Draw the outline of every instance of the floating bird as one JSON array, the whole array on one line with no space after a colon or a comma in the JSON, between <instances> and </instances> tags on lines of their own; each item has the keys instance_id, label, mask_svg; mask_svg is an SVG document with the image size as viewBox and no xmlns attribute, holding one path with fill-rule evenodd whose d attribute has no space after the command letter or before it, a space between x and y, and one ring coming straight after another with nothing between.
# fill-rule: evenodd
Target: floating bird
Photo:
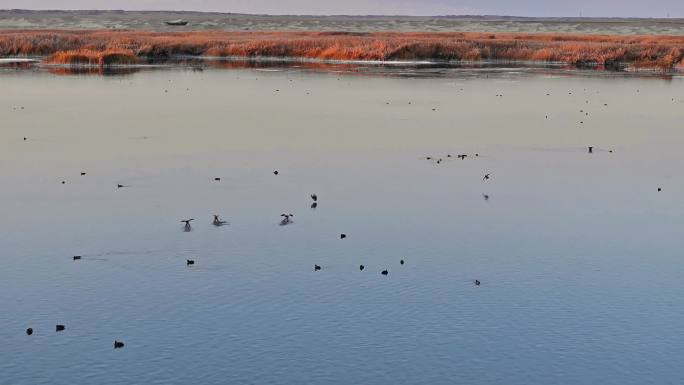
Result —
<instances>
[{"instance_id":1,"label":"floating bird","mask_svg":"<svg viewBox=\"0 0 684 385\"><path fill-rule=\"evenodd\" d=\"M182 220L179 222L184 223L185 223L184 228L185 231L187 232L191 231L191 226L190 222L194 220L195 219L189 219L187 220Z\"/></svg>"},{"instance_id":2,"label":"floating bird","mask_svg":"<svg viewBox=\"0 0 684 385\"><path fill-rule=\"evenodd\" d=\"M490 178L490 174L488 173L484 175L483 180L483 181L485 180L489 180Z\"/></svg>"},{"instance_id":3,"label":"floating bird","mask_svg":"<svg viewBox=\"0 0 684 385\"><path fill-rule=\"evenodd\" d=\"M214 215L213 217L214 217L212 224L215 226L219 227L227 224L227 221L224 221L220 220L218 215Z\"/></svg>"},{"instance_id":4,"label":"floating bird","mask_svg":"<svg viewBox=\"0 0 684 385\"><path fill-rule=\"evenodd\" d=\"M318 271L321 270L321 266L320 266L316 264L314 266L314 271Z\"/></svg>"},{"instance_id":5,"label":"floating bird","mask_svg":"<svg viewBox=\"0 0 684 385\"><path fill-rule=\"evenodd\" d=\"M120 184L117 184L117 188L119 189L120 188L128 187L128 186Z\"/></svg>"},{"instance_id":6,"label":"floating bird","mask_svg":"<svg viewBox=\"0 0 684 385\"><path fill-rule=\"evenodd\" d=\"M77 260L81 260L82 258L82 256L73 256L73 260L75 261Z\"/></svg>"},{"instance_id":7,"label":"floating bird","mask_svg":"<svg viewBox=\"0 0 684 385\"><path fill-rule=\"evenodd\" d=\"M190 259L187 259L186 262L186 266L194 265L195 263L195 261Z\"/></svg>"},{"instance_id":8,"label":"floating bird","mask_svg":"<svg viewBox=\"0 0 684 385\"><path fill-rule=\"evenodd\" d=\"M221 178L220 177L216 177L215 176L214 181L221 181Z\"/></svg>"},{"instance_id":9,"label":"floating bird","mask_svg":"<svg viewBox=\"0 0 684 385\"><path fill-rule=\"evenodd\" d=\"M27 137L24 137L23 140L26 141L27 139Z\"/></svg>"},{"instance_id":10,"label":"floating bird","mask_svg":"<svg viewBox=\"0 0 684 385\"><path fill-rule=\"evenodd\" d=\"M488 199L490 198L488 194L482 194L484 200L486 201L490 200Z\"/></svg>"},{"instance_id":11,"label":"floating bird","mask_svg":"<svg viewBox=\"0 0 684 385\"><path fill-rule=\"evenodd\" d=\"M56 330L56 332L64 331L65 329L65 325L59 324L57 324L55 328Z\"/></svg>"},{"instance_id":12,"label":"floating bird","mask_svg":"<svg viewBox=\"0 0 684 385\"><path fill-rule=\"evenodd\" d=\"M33 334L33 329L31 328L27 328L26 330L26 334L30 336L31 335Z\"/></svg>"},{"instance_id":13,"label":"floating bird","mask_svg":"<svg viewBox=\"0 0 684 385\"><path fill-rule=\"evenodd\" d=\"M459 159L464 160L467 156L467 154L461 154L456 157L461 158Z\"/></svg>"},{"instance_id":14,"label":"floating bird","mask_svg":"<svg viewBox=\"0 0 684 385\"><path fill-rule=\"evenodd\" d=\"M340 239L344 239L348 236L347 235L343 233L341 234L340 235Z\"/></svg>"},{"instance_id":15,"label":"floating bird","mask_svg":"<svg viewBox=\"0 0 684 385\"><path fill-rule=\"evenodd\" d=\"M365 267L364 265L360 265L359 268L360 271L362 271L366 268Z\"/></svg>"},{"instance_id":16,"label":"floating bird","mask_svg":"<svg viewBox=\"0 0 684 385\"><path fill-rule=\"evenodd\" d=\"M387 274L388 276L388 270L383 270L381 273L381 274L386 276Z\"/></svg>"},{"instance_id":17,"label":"floating bird","mask_svg":"<svg viewBox=\"0 0 684 385\"><path fill-rule=\"evenodd\" d=\"M86 174L86 172L81 172L80 174L81 176L85 176Z\"/></svg>"},{"instance_id":18,"label":"floating bird","mask_svg":"<svg viewBox=\"0 0 684 385\"><path fill-rule=\"evenodd\" d=\"M60 183L64 185L66 182L67 181L63 181Z\"/></svg>"},{"instance_id":19,"label":"floating bird","mask_svg":"<svg viewBox=\"0 0 684 385\"><path fill-rule=\"evenodd\" d=\"M310 207L312 209L316 209L318 205L318 203L317 202L313 202Z\"/></svg>"},{"instance_id":20,"label":"floating bird","mask_svg":"<svg viewBox=\"0 0 684 385\"><path fill-rule=\"evenodd\" d=\"M314 202L318 202L317 201L318 198L316 194L312 194L311 197L311 198Z\"/></svg>"},{"instance_id":21,"label":"floating bird","mask_svg":"<svg viewBox=\"0 0 684 385\"><path fill-rule=\"evenodd\" d=\"M478 286L480 285L480 281L476 279L474 282L475 285Z\"/></svg>"},{"instance_id":22,"label":"floating bird","mask_svg":"<svg viewBox=\"0 0 684 385\"><path fill-rule=\"evenodd\" d=\"M293 216L293 214L287 214L283 213L285 214L281 214L281 218L282 216L283 218L280 223L281 226L286 225L287 225L293 222L291 219Z\"/></svg>"},{"instance_id":23,"label":"floating bird","mask_svg":"<svg viewBox=\"0 0 684 385\"><path fill-rule=\"evenodd\" d=\"M119 349L124 347L124 343L120 341L115 340L114 343L114 349Z\"/></svg>"},{"instance_id":24,"label":"floating bird","mask_svg":"<svg viewBox=\"0 0 684 385\"><path fill-rule=\"evenodd\" d=\"M663 189L659 187L657 190L659 192L663 191L661 190Z\"/></svg>"},{"instance_id":25,"label":"floating bird","mask_svg":"<svg viewBox=\"0 0 684 385\"><path fill-rule=\"evenodd\" d=\"M274 175L278 175L279 173L276 169L273 173Z\"/></svg>"},{"instance_id":26,"label":"floating bird","mask_svg":"<svg viewBox=\"0 0 684 385\"><path fill-rule=\"evenodd\" d=\"M593 148L594 148L593 146L589 146L588 149L588 153L591 153L589 154L593 153Z\"/></svg>"},{"instance_id":27,"label":"floating bird","mask_svg":"<svg viewBox=\"0 0 684 385\"><path fill-rule=\"evenodd\" d=\"M402 258L400 261L401 266L402 264L403 266L405 262Z\"/></svg>"}]
</instances>

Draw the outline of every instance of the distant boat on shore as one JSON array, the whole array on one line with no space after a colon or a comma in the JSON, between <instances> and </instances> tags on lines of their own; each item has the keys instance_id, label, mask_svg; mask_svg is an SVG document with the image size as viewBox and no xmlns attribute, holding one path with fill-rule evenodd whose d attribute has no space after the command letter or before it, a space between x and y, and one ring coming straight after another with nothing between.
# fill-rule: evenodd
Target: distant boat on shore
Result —
<instances>
[{"instance_id":1,"label":"distant boat on shore","mask_svg":"<svg viewBox=\"0 0 684 385\"><path fill-rule=\"evenodd\" d=\"M188 24L188 21L180 19L179 20L165 21L166 24L170 26L184 26Z\"/></svg>"}]
</instances>

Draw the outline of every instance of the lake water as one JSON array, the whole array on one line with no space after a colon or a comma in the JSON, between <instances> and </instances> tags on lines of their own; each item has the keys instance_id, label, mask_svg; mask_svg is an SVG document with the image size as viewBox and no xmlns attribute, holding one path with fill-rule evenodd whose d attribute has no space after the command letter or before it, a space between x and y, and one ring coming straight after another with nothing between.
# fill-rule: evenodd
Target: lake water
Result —
<instances>
[{"instance_id":1,"label":"lake water","mask_svg":"<svg viewBox=\"0 0 684 385\"><path fill-rule=\"evenodd\" d=\"M44 70L0 70L0 199L2 262L0 275L0 384L576 384L681 384L684 379L684 258L681 233L684 226L684 85L682 78L520 68L483 68L443 70L379 69L366 72L277 67L203 70L165 68L115 76L63 76ZM294 213L293 224L279 227L281 213ZM230 222L226 227L211 226L213 213ZM184 232L180 219L195 218L191 232ZM319 195L318 208L310 209L312 193ZM113 350L113 340L125 341L125 348ZM55 333L55 324L66 324L66 331Z\"/></svg>"}]
</instances>

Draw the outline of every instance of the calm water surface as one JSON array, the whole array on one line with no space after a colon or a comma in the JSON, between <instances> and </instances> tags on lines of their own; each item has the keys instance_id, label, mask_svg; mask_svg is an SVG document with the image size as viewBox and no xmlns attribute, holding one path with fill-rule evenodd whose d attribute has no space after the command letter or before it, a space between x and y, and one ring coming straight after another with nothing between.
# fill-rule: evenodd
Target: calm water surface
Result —
<instances>
[{"instance_id":1,"label":"calm water surface","mask_svg":"<svg viewBox=\"0 0 684 385\"><path fill-rule=\"evenodd\" d=\"M681 384L684 379L684 258L681 233L684 226L684 86L683 79L518 70L456 70L434 76L399 73L383 77L285 68L189 71L181 69L147 71L121 76L61 76L40 70L0 70L0 199L2 263L0 270L0 384L622 384ZM211 225L212 214L219 214L231 224L218 228ZM295 214L292 225L278 226L283 211ZM179 219L195 218L192 232L183 232ZM310 209L312 192L319 195L319 208ZM114 339L125 341L125 349L113 350ZM63 333L53 331L58 322L67 325ZM198 263L189 269L184 262L190 257Z\"/></svg>"}]
</instances>

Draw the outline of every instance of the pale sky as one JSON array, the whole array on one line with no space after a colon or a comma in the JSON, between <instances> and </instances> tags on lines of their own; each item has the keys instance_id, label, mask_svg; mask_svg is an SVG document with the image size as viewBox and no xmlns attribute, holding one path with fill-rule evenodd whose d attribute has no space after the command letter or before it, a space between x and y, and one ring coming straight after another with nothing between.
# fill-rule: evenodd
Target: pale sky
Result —
<instances>
[{"instance_id":1,"label":"pale sky","mask_svg":"<svg viewBox=\"0 0 684 385\"><path fill-rule=\"evenodd\" d=\"M626 0L377 0L373 1L369 0L0 0L0 9L114 9L137 10L183 10L270 14L337 14L440 15L477 14L527 16L579 16L581 11L583 16L596 17L667 17L668 13L672 17L684 17L684 0L654 0L648 1Z\"/></svg>"}]
</instances>

